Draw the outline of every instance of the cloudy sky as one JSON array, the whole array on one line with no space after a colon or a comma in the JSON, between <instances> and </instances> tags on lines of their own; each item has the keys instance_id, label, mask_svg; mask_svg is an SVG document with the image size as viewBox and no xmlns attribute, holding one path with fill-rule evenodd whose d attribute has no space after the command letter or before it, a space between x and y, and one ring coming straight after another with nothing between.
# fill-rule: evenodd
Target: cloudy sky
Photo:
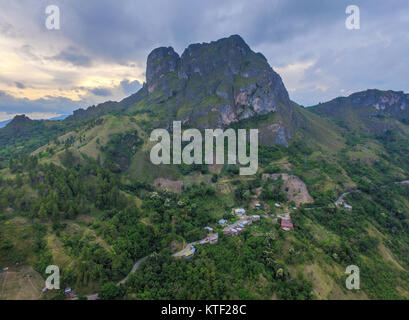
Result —
<instances>
[{"instance_id":1,"label":"cloudy sky","mask_svg":"<svg viewBox=\"0 0 409 320\"><path fill-rule=\"evenodd\" d=\"M369 88L389 89L408 92L409 88L409 1L405 0L297 0L148 0L0 0L0 121L10 118L16 114L25 113L34 118L47 118L70 113L75 109L110 100L119 100L137 91L145 80L146 58L150 51L159 46L173 46L180 55L190 43L207 42L234 34L240 34L254 51L263 53L271 65L282 77L292 99L301 104L307 106ZM360 7L361 29L349 31L345 26L346 15L345 10L350 3ZM60 30L48 30L45 23L47 18L46 9L48 5L57 5L60 10Z\"/></svg>"}]
</instances>

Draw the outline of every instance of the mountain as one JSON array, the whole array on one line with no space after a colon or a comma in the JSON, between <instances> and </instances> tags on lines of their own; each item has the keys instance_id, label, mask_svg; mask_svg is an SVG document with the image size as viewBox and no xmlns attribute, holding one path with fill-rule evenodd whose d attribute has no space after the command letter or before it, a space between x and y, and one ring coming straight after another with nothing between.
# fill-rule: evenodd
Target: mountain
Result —
<instances>
[{"instance_id":1,"label":"mountain","mask_svg":"<svg viewBox=\"0 0 409 320\"><path fill-rule=\"evenodd\" d=\"M309 108L318 114L335 120L343 126L351 130L361 130L368 133L375 134L381 134L394 129L403 130L402 124L409 125L409 95L402 92L390 91L383 91L373 89L355 93L347 97L340 97L319 105Z\"/></svg>"},{"instance_id":2,"label":"mountain","mask_svg":"<svg viewBox=\"0 0 409 320\"><path fill-rule=\"evenodd\" d=\"M6 126L4 130L7 134L12 135L20 135L32 129L33 126L36 125L36 122L30 119L30 118L23 114L24 115L18 115L13 118Z\"/></svg>"},{"instance_id":3,"label":"mountain","mask_svg":"<svg viewBox=\"0 0 409 320\"><path fill-rule=\"evenodd\" d=\"M63 120L70 116L68 115L62 115L48 119L46 120L56 121ZM9 123L14 119L10 119L8 120L7 120L0 122L0 128L2 128L6 127L8 123Z\"/></svg>"},{"instance_id":4,"label":"mountain","mask_svg":"<svg viewBox=\"0 0 409 320\"><path fill-rule=\"evenodd\" d=\"M154 119L168 124L173 120L180 120L186 125L201 128L223 128L237 122L257 116L275 113L275 120L266 127L261 128L261 136L268 136L270 143L286 145L295 133L294 111L286 89L279 75L271 68L263 54L253 52L240 36L234 35L211 43L191 44L180 57L172 47L161 47L152 51L147 58L146 81L140 91L118 103L109 102L83 110L74 111L72 118L77 119L88 118L110 112L132 114L145 111L153 115Z\"/></svg>"}]
</instances>

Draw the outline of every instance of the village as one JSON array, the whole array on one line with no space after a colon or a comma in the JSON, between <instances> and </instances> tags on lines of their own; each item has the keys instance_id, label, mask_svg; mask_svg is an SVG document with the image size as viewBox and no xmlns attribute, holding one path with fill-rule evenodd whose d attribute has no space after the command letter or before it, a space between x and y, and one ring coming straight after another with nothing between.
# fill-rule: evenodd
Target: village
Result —
<instances>
[{"instance_id":1,"label":"village","mask_svg":"<svg viewBox=\"0 0 409 320\"><path fill-rule=\"evenodd\" d=\"M269 218L273 218L273 221L277 223L279 218L281 221L281 228L285 231L289 231L293 229L293 224L291 218L290 213L265 214L261 215L254 214L247 217L245 208L236 208L231 211L238 220L231 224L230 225L226 219L221 219L217 222L219 226L223 227L222 233L229 236L236 236L241 234L245 228L253 223L261 220L261 217ZM206 238L190 243L182 250L174 254L173 257L183 257L187 259L193 257L196 251L196 245L215 244L218 242L219 236L217 232L214 232L214 228L207 226L203 228L209 232ZM260 209L261 204L257 202L254 206L256 210ZM275 208L280 209L282 205L275 203ZM291 209L295 210L298 208L294 207Z\"/></svg>"}]
</instances>

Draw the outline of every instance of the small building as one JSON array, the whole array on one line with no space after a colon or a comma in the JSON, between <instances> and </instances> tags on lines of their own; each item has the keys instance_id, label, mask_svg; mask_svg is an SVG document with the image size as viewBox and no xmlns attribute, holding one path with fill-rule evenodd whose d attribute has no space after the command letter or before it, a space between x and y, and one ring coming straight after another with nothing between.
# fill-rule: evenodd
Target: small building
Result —
<instances>
[{"instance_id":1,"label":"small building","mask_svg":"<svg viewBox=\"0 0 409 320\"><path fill-rule=\"evenodd\" d=\"M293 224L290 218L283 218L281 221L281 226L284 231L288 231L292 229L293 228Z\"/></svg>"},{"instance_id":2,"label":"small building","mask_svg":"<svg viewBox=\"0 0 409 320\"><path fill-rule=\"evenodd\" d=\"M293 210L297 210L297 207L292 207Z\"/></svg>"},{"instance_id":3,"label":"small building","mask_svg":"<svg viewBox=\"0 0 409 320\"><path fill-rule=\"evenodd\" d=\"M409 185L409 180L404 180L406 181L402 181L401 184L405 185Z\"/></svg>"},{"instance_id":4,"label":"small building","mask_svg":"<svg viewBox=\"0 0 409 320\"><path fill-rule=\"evenodd\" d=\"M237 224L239 228L244 228L244 224L243 223L239 223Z\"/></svg>"},{"instance_id":5,"label":"small building","mask_svg":"<svg viewBox=\"0 0 409 320\"><path fill-rule=\"evenodd\" d=\"M281 208L281 205L277 203L276 203L273 205L277 208Z\"/></svg>"},{"instance_id":6,"label":"small building","mask_svg":"<svg viewBox=\"0 0 409 320\"><path fill-rule=\"evenodd\" d=\"M200 240L199 244L203 245L207 243L209 243L209 237L206 238L201 240Z\"/></svg>"},{"instance_id":7,"label":"small building","mask_svg":"<svg viewBox=\"0 0 409 320\"><path fill-rule=\"evenodd\" d=\"M223 219L221 219L217 222L221 225L225 225L227 222L227 220Z\"/></svg>"},{"instance_id":8,"label":"small building","mask_svg":"<svg viewBox=\"0 0 409 320\"><path fill-rule=\"evenodd\" d=\"M209 236L209 240L210 244L214 244L218 242L218 233L214 233L216 234L213 234Z\"/></svg>"},{"instance_id":9,"label":"small building","mask_svg":"<svg viewBox=\"0 0 409 320\"><path fill-rule=\"evenodd\" d=\"M239 209L234 209L234 211L236 214L237 215L242 216L240 215L244 215L246 211L245 210L244 208L237 208Z\"/></svg>"},{"instance_id":10,"label":"small building","mask_svg":"<svg viewBox=\"0 0 409 320\"><path fill-rule=\"evenodd\" d=\"M254 215L250 217L251 220L249 221L259 221L260 220L260 216L258 215Z\"/></svg>"},{"instance_id":11,"label":"small building","mask_svg":"<svg viewBox=\"0 0 409 320\"><path fill-rule=\"evenodd\" d=\"M256 208L260 208L261 206L261 204L260 203L256 203L255 206Z\"/></svg>"},{"instance_id":12,"label":"small building","mask_svg":"<svg viewBox=\"0 0 409 320\"><path fill-rule=\"evenodd\" d=\"M194 254L196 250L196 249L193 245L184 253L184 257L188 259L189 258L191 258Z\"/></svg>"},{"instance_id":13,"label":"small building","mask_svg":"<svg viewBox=\"0 0 409 320\"><path fill-rule=\"evenodd\" d=\"M352 206L345 203L344 204L344 208L349 211L352 211L353 207Z\"/></svg>"},{"instance_id":14,"label":"small building","mask_svg":"<svg viewBox=\"0 0 409 320\"><path fill-rule=\"evenodd\" d=\"M213 232L213 228L207 226L208 227L206 227L203 229L210 231L208 232Z\"/></svg>"},{"instance_id":15,"label":"small building","mask_svg":"<svg viewBox=\"0 0 409 320\"><path fill-rule=\"evenodd\" d=\"M223 230L223 233L227 235L232 235L232 229L231 228L227 228Z\"/></svg>"},{"instance_id":16,"label":"small building","mask_svg":"<svg viewBox=\"0 0 409 320\"><path fill-rule=\"evenodd\" d=\"M352 211L352 206L348 204L343 200L337 200L335 203L335 205L342 207L347 210L350 211Z\"/></svg>"}]
</instances>

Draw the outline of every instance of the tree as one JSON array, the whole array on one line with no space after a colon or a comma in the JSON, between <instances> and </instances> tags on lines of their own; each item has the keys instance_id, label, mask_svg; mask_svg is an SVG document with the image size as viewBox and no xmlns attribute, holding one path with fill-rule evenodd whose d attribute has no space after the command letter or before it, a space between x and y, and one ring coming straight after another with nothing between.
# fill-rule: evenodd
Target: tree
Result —
<instances>
[{"instance_id":1,"label":"tree","mask_svg":"<svg viewBox=\"0 0 409 320\"><path fill-rule=\"evenodd\" d=\"M121 290L116 284L112 282L107 282L109 283L106 283L102 286L99 295L98 293L99 298L103 299L104 300L112 300L119 297L121 294Z\"/></svg>"}]
</instances>

